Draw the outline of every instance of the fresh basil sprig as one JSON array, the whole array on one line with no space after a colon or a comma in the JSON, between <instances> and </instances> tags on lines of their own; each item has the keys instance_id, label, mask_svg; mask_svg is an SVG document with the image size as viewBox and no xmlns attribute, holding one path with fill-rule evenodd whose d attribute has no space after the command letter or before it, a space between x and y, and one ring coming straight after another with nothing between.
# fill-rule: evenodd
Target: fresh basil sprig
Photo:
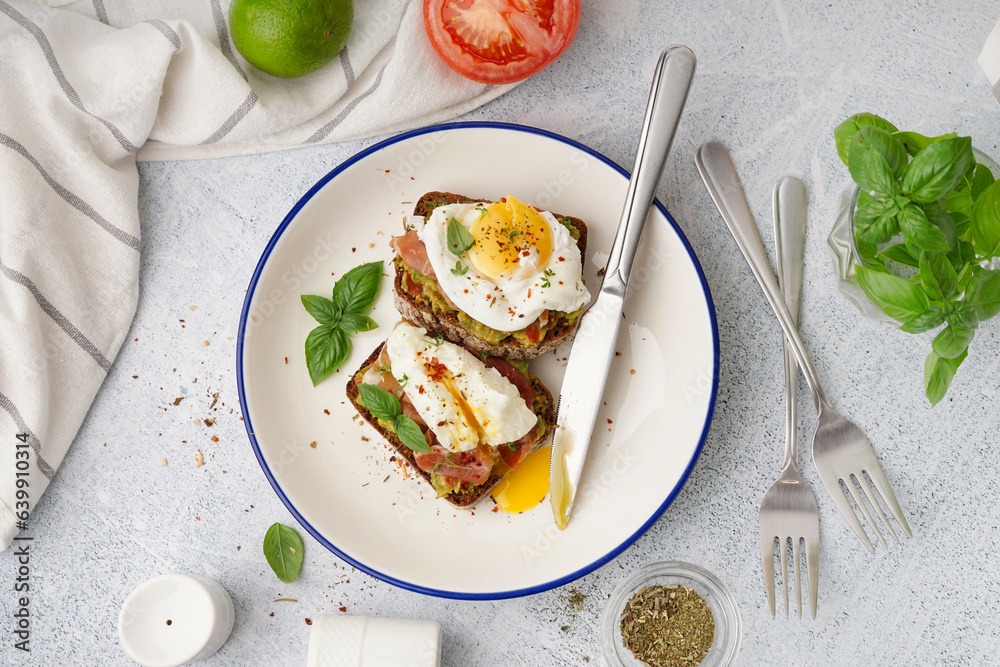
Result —
<instances>
[{"instance_id":1,"label":"fresh basil sprig","mask_svg":"<svg viewBox=\"0 0 1000 667\"><path fill-rule=\"evenodd\" d=\"M363 383L358 385L363 404L376 418L390 422L396 434L403 443L412 450L426 453L431 451L424 434L414 420L402 414L402 408L399 400L390 392L378 386Z\"/></svg>"},{"instance_id":2,"label":"fresh basil sprig","mask_svg":"<svg viewBox=\"0 0 1000 667\"><path fill-rule=\"evenodd\" d=\"M378 327L377 323L366 315L375 299L382 278L383 261L363 264L352 269L336 282L330 299L314 295L301 295L303 307L321 324L308 334L305 344L305 355L310 377L314 386L326 379L345 362L351 351L350 334L369 331Z\"/></svg>"},{"instance_id":3,"label":"fresh basil sprig","mask_svg":"<svg viewBox=\"0 0 1000 667\"><path fill-rule=\"evenodd\" d=\"M283 583L293 583L300 572L304 554L304 542L296 530L280 523L274 523L267 531L264 538L263 549L266 558L271 568Z\"/></svg>"},{"instance_id":4,"label":"fresh basil sprig","mask_svg":"<svg viewBox=\"0 0 1000 667\"><path fill-rule=\"evenodd\" d=\"M861 189L854 217L855 240L863 265L856 268L857 283L876 306L901 323L901 330L917 334L937 329L924 368L925 395L933 405L943 398L957 370L966 358L978 324L1000 313L1000 271L988 268L989 261L1000 256L1000 185L985 166L976 162L970 138L951 133L931 138L915 132L902 132L889 122L873 114L862 113L845 120L833 131L838 154Z\"/></svg>"},{"instance_id":5,"label":"fresh basil sprig","mask_svg":"<svg viewBox=\"0 0 1000 667\"><path fill-rule=\"evenodd\" d=\"M460 222L456 218L452 217L449 222L446 234L446 241L449 251L455 255L459 255L471 248L475 244L475 239L466 227Z\"/></svg>"}]
</instances>

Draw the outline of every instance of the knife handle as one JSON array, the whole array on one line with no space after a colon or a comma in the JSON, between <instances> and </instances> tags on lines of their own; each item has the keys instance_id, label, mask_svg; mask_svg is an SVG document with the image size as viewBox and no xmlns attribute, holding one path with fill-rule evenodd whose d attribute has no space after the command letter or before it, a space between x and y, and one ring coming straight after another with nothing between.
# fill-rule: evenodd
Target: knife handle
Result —
<instances>
[{"instance_id":1,"label":"knife handle","mask_svg":"<svg viewBox=\"0 0 1000 667\"><path fill-rule=\"evenodd\" d=\"M692 51L685 46L674 45L666 48L660 56L654 76L641 133L635 162L618 228L608 261L602 291L610 291L624 299L629 278L646 219L689 92L697 60Z\"/></svg>"}]
</instances>

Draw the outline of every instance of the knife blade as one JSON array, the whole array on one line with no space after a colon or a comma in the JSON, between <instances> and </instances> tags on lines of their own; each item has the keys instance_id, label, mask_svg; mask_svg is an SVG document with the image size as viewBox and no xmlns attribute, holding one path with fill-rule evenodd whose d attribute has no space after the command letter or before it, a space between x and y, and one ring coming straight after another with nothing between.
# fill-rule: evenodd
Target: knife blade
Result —
<instances>
[{"instance_id":1,"label":"knife blade","mask_svg":"<svg viewBox=\"0 0 1000 667\"><path fill-rule=\"evenodd\" d=\"M622 214L606 267L601 290L593 306L582 316L570 354L559 400L550 464L550 499L556 524L561 531L567 527L584 467L597 413L600 406L618 335L630 275L643 230L663 167L678 125L694 74L696 59L692 51L685 46L675 45L666 48L659 57L648 100L634 168L630 179Z\"/></svg>"}]
</instances>

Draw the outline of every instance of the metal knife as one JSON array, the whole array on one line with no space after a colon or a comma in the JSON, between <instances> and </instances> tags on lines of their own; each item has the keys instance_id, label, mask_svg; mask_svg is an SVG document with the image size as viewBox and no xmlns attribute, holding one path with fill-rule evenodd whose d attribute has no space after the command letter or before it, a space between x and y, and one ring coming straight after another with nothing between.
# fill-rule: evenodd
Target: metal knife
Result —
<instances>
[{"instance_id":1,"label":"metal knife","mask_svg":"<svg viewBox=\"0 0 1000 667\"><path fill-rule=\"evenodd\" d=\"M696 64L694 53L685 46L673 45L663 51L656 67L639 142L635 165L629 184L621 218L607 264L601 290L593 306L582 316L569 358L559 400L556 429L551 452L550 475L550 498L557 527L564 529L568 524L616 344L628 282L646 218L690 88Z\"/></svg>"}]
</instances>

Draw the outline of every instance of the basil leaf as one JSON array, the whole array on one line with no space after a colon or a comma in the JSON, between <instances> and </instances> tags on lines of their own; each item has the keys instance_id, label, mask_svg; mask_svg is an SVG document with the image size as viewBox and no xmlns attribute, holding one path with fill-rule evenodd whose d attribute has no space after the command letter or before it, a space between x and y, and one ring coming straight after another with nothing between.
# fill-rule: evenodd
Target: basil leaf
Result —
<instances>
[{"instance_id":1,"label":"basil leaf","mask_svg":"<svg viewBox=\"0 0 1000 667\"><path fill-rule=\"evenodd\" d=\"M834 138L838 154L845 165L849 164L849 153L851 141L854 136L862 127L873 126L891 133L897 132L897 128L886 120L874 114L868 113L860 113L852 116L841 123L834 129Z\"/></svg>"},{"instance_id":2,"label":"basil leaf","mask_svg":"<svg viewBox=\"0 0 1000 667\"><path fill-rule=\"evenodd\" d=\"M943 358L931 351L925 361L924 374L925 394L933 406L942 399L950 385L958 368L967 356L967 350L954 358Z\"/></svg>"},{"instance_id":3,"label":"basil leaf","mask_svg":"<svg viewBox=\"0 0 1000 667\"><path fill-rule=\"evenodd\" d=\"M967 183L963 183L960 187L947 193L946 198L946 208L947 212L955 216L961 216L967 218L971 218L974 201Z\"/></svg>"},{"instance_id":4,"label":"basil leaf","mask_svg":"<svg viewBox=\"0 0 1000 667\"><path fill-rule=\"evenodd\" d=\"M263 543L263 551L270 566L281 581L289 584L295 581L300 571L304 554L304 542L296 530L280 523L273 523L266 532Z\"/></svg>"},{"instance_id":5,"label":"basil leaf","mask_svg":"<svg viewBox=\"0 0 1000 667\"><path fill-rule=\"evenodd\" d=\"M987 187L975 201L971 223L972 240L976 252L987 259L997 255L1000 247L1000 180Z\"/></svg>"},{"instance_id":6,"label":"basil leaf","mask_svg":"<svg viewBox=\"0 0 1000 667\"><path fill-rule=\"evenodd\" d=\"M367 332L378 328L378 324L371 318L360 313L350 312L345 312L340 320L339 327L347 333Z\"/></svg>"},{"instance_id":7,"label":"basil leaf","mask_svg":"<svg viewBox=\"0 0 1000 667\"><path fill-rule=\"evenodd\" d=\"M922 289L898 277L869 269L859 265L856 269L856 276L859 284L871 301L889 316L901 321L905 321L930 310L930 304L927 296Z\"/></svg>"},{"instance_id":8,"label":"basil leaf","mask_svg":"<svg viewBox=\"0 0 1000 667\"><path fill-rule=\"evenodd\" d=\"M880 128L873 126L867 126L860 129L852 139L852 147L859 142L866 144L870 149L881 153L886 160L892 172L894 178L899 178L909 163L909 157L902 143L892 134Z\"/></svg>"},{"instance_id":9,"label":"basil leaf","mask_svg":"<svg viewBox=\"0 0 1000 667\"><path fill-rule=\"evenodd\" d=\"M990 170L983 164L977 162L971 184L970 189L973 200L977 199L984 190L992 184L996 180Z\"/></svg>"},{"instance_id":10,"label":"basil leaf","mask_svg":"<svg viewBox=\"0 0 1000 667\"><path fill-rule=\"evenodd\" d=\"M340 310L334 305L332 301L321 296L311 295L302 295L301 300L303 305L309 314L315 319L322 324L329 324L337 322L341 316Z\"/></svg>"},{"instance_id":11,"label":"basil leaf","mask_svg":"<svg viewBox=\"0 0 1000 667\"><path fill-rule=\"evenodd\" d=\"M376 418L392 422L401 414L401 405L398 399L389 391L375 385L362 383L358 385L359 391L364 405Z\"/></svg>"},{"instance_id":12,"label":"basil leaf","mask_svg":"<svg viewBox=\"0 0 1000 667\"><path fill-rule=\"evenodd\" d=\"M906 151L912 156L916 155L917 153L931 144L947 139L956 138L958 135L954 132L936 137L930 137L914 132L906 132L900 131L893 134L904 146Z\"/></svg>"},{"instance_id":13,"label":"basil leaf","mask_svg":"<svg viewBox=\"0 0 1000 667\"><path fill-rule=\"evenodd\" d=\"M957 275L954 268L943 253L930 253L922 252L919 259L919 275L923 288L930 298L935 298L940 301L950 300L955 294L957 286Z\"/></svg>"},{"instance_id":14,"label":"basil leaf","mask_svg":"<svg viewBox=\"0 0 1000 667\"><path fill-rule=\"evenodd\" d=\"M971 147L971 137L958 137L937 142L930 145L915 156L902 176L902 192L909 194L915 201L923 203L934 201L954 188L959 184L975 161Z\"/></svg>"},{"instance_id":15,"label":"basil leaf","mask_svg":"<svg viewBox=\"0 0 1000 667\"><path fill-rule=\"evenodd\" d=\"M342 365L349 355L350 351L350 342L346 333L335 325L329 324L324 324L313 329L307 337L305 344L305 351L306 361L311 380L314 386L326 379Z\"/></svg>"},{"instance_id":16,"label":"basil leaf","mask_svg":"<svg viewBox=\"0 0 1000 667\"><path fill-rule=\"evenodd\" d=\"M422 431L415 421L404 415L400 414L395 419L393 425L396 434L402 443L412 450L422 452L430 452L431 449Z\"/></svg>"},{"instance_id":17,"label":"basil leaf","mask_svg":"<svg viewBox=\"0 0 1000 667\"><path fill-rule=\"evenodd\" d=\"M936 310L927 312L912 318L904 323L900 328L909 333L920 333L931 330L944 323L944 316L942 312Z\"/></svg>"},{"instance_id":18,"label":"basil leaf","mask_svg":"<svg viewBox=\"0 0 1000 667\"><path fill-rule=\"evenodd\" d=\"M966 291L964 300L974 311L979 321L983 321L991 318L1000 313L1000 270L983 270L973 277Z\"/></svg>"},{"instance_id":19,"label":"basil leaf","mask_svg":"<svg viewBox=\"0 0 1000 667\"><path fill-rule=\"evenodd\" d=\"M975 332L975 328L962 328L949 324L935 337L932 343L932 348L935 354L943 358L952 359L957 357L967 350L969 344L973 338Z\"/></svg>"},{"instance_id":20,"label":"basil leaf","mask_svg":"<svg viewBox=\"0 0 1000 667\"><path fill-rule=\"evenodd\" d=\"M915 268L919 267L919 261L913 257L904 245L895 245L889 247L878 255L885 260L890 260L901 264Z\"/></svg>"},{"instance_id":21,"label":"basil leaf","mask_svg":"<svg viewBox=\"0 0 1000 667\"><path fill-rule=\"evenodd\" d=\"M898 186L892 167L886 157L880 149L884 148L883 143L879 138L878 132L886 134L877 128L868 127L860 129L851 142L848 165L849 170L854 181L865 190L869 190L886 199L892 198L897 194Z\"/></svg>"},{"instance_id":22,"label":"basil leaf","mask_svg":"<svg viewBox=\"0 0 1000 667\"><path fill-rule=\"evenodd\" d=\"M919 206L911 203L904 207L899 218L899 222L907 248L913 255L919 255L920 250L935 252L947 252L949 248L946 237L941 229L930 223L927 216Z\"/></svg>"},{"instance_id":23,"label":"basil leaf","mask_svg":"<svg viewBox=\"0 0 1000 667\"><path fill-rule=\"evenodd\" d=\"M943 309L945 321L958 330L971 330L976 328L979 321L973 307L963 301L954 301L949 303L947 308Z\"/></svg>"},{"instance_id":24,"label":"basil leaf","mask_svg":"<svg viewBox=\"0 0 1000 667\"><path fill-rule=\"evenodd\" d=\"M382 278L383 262L379 261L363 264L349 271L334 284L332 303L344 313L361 313L370 308L374 301Z\"/></svg>"},{"instance_id":25,"label":"basil leaf","mask_svg":"<svg viewBox=\"0 0 1000 667\"><path fill-rule=\"evenodd\" d=\"M875 200L870 204L857 210L855 214L854 224L856 234L861 238L871 243L884 243L888 241L899 231L898 210L892 203Z\"/></svg>"},{"instance_id":26,"label":"basil leaf","mask_svg":"<svg viewBox=\"0 0 1000 667\"><path fill-rule=\"evenodd\" d=\"M467 228L459 222L456 218L452 217L448 225L446 236L446 241L450 252L455 255L459 255L473 246L475 242L474 238Z\"/></svg>"}]
</instances>

